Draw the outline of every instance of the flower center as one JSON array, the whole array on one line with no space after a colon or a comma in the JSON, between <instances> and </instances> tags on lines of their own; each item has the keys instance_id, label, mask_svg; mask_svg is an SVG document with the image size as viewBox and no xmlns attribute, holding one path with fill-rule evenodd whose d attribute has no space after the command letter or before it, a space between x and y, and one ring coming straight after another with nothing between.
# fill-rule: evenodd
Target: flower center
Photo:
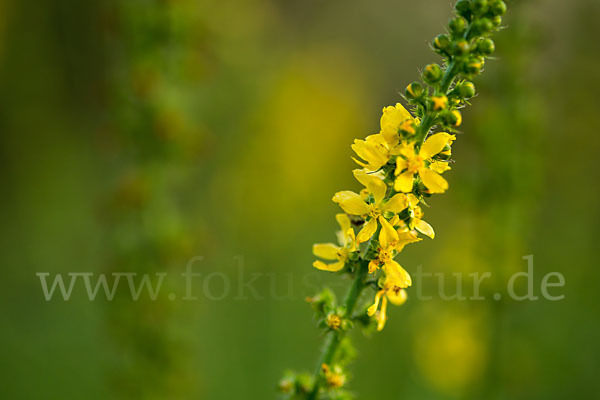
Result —
<instances>
[{"instance_id":1,"label":"flower center","mask_svg":"<svg viewBox=\"0 0 600 400\"><path fill-rule=\"evenodd\" d=\"M369 216L376 219L377 218L381 215L381 211L378 206L377 204L370 204L370 209Z\"/></svg>"},{"instance_id":2,"label":"flower center","mask_svg":"<svg viewBox=\"0 0 600 400\"><path fill-rule=\"evenodd\" d=\"M407 159L407 170L413 174L417 173L419 169L423 168L424 164L424 161L422 157L418 155L416 155Z\"/></svg>"}]
</instances>

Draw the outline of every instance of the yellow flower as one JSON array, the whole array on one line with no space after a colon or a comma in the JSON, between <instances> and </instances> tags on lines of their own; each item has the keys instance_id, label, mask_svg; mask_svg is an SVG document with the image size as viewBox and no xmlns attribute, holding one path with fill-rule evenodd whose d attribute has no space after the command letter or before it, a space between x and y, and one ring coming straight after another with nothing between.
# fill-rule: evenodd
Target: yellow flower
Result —
<instances>
[{"instance_id":1,"label":"yellow flower","mask_svg":"<svg viewBox=\"0 0 600 400\"><path fill-rule=\"evenodd\" d=\"M350 191L342 191L335 194L332 200L340 205L340 206L347 214L361 216L367 219L367 221L357 236L357 242L362 243L368 241L376 231L378 227L377 220L383 213L388 212L396 214L408 207L408 200L406 195L402 193L398 193L385 202L384 198L387 190L387 186L379 174L372 174L363 169L358 169L353 171L357 180L366 187L367 191L373 198L373 202L367 203L360 194Z\"/></svg>"},{"instance_id":2,"label":"yellow flower","mask_svg":"<svg viewBox=\"0 0 600 400\"><path fill-rule=\"evenodd\" d=\"M419 200L412 193L407 196L408 200L408 206L409 222L407 226L403 221L399 221L400 228L398 230L399 234L415 230L433 239L435 236L435 232L431 225L426 222L422 218L424 214L421 208L418 204Z\"/></svg>"},{"instance_id":3,"label":"yellow flower","mask_svg":"<svg viewBox=\"0 0 600 400\"><path fill-rule=\"evenodd\" d=\"M400 287L409 287L412 283L410 276L393 258L397 254L402 251L406 244L413 243L421 240L413 233L409 231L399 232L393 227L393 225L382 217L380 217L379 222L381 225L381 230L379 234L379 246L377 257L369 262L368 269L371 274L382 266L387 275L395 277Z\"/></svg>"},{"instance_id":4,"label":"yellow flower","mask_svg":"<svg viewBox=\"0 0 600 400\"><path fill-rule=\"evenodd\" d=\"M331 328L333 330L337 330L341 327L342 321L341 317L333 313L331 313L327 315L326 319L326 323L330 329Z\"/></svg>"},{"instance_id":5,"label":"yellow flower","mask_svg":"<svg viewBox=\"0 0 600 400\"><path fill-rule=\"evenodd\" d=\"M384 283L384 287L376 293L374 303L368 308L367 313L370 317L376 314L381 302L381 308L376 316L377 324L377 330L381 331L384 327L387 320L387 306L388 300L393 304L398 306L404 304L407 299L407 294L404 288L398 286L392 276L391 278L386 276Z\"/></svg>"},{"instance_id":6,"label":"yellow flower","mask_svg":"<svg viewBox=\"0 0 600 400\"><path fill-rule=\"evenodd\" d=\"M390 148L389 145L381 134L374 134L376 135L371 135L365 138L365 140L355 139L354 144L351 146L354 151L365 163L353 157L354 161L364 168L370 171L376 171L386 164L390 158L394 154Z\"/></svg>"},{"instance_id":7,"label":"yellow flower","mask_svg":"<svg viewBox=\"0 0 600 400\"><path fill-rule=\"evenodd\" d=\"M405 144L396 160L397 167L395 173L397 175L394 188L398 191L408 193L412 191L413 185L414 175L418 174L430 193L443 193L448 187L448 183L439 173L428 167L426 163L430 158L443 151L445 146L453 141L455 136L444 132L440 132L429 137L423 144L418 152L415 149L414 144Z\"/></svg>"},{"instance_id":8,"label":"yellow flower","mask_svg":"<svg viewBox=\"0 0 600 400\"><path fill-rule=\"evenodd\" d=\"M440 95L442 96L432 96L433 105L433 109L436 110L446 109L448 102L448 98L444 95Z\"/></svg>"},{"instance_id":9,"label":"yellow flower","mask_svg":"<svg viewBox=\"0 0 600 400\"><path fill-rule=\"evenodd\" d=\"M345 214L340 213L336 215L336 219L341 228L341 229L338 233L338 240L341 246L336 245L332 243L319 243L313 245L313 254L326 260L336 261L333 263L327 264L319 260L313 262L313 266L320 270L335 272L341 270L345 265L350 253L357 251L355 235L349 217Z\"/></svg>"},{"instance_id":10,"label":"yellow flower","mask_svg":"<svg viewBox=\"0 0 600 400\"><path fill-rule=\"evenodd\" d=\"M380 127L381 129L380 134L383 136L387 143L394 147L398 144L398 131L401 127L406 130L412 129L412 124L414 119L410 113L399 103L394 106L384 107L382 116L380 120Z\"/></svg>"},{"instance_id":11,"label":"yellow flower","mask_svg":"<svg viewBox=\"0 0 600 400\"><path fill-rule=\"evenodd\" d=\"M323 363L321 367L323 375L324 374L327 385L332 388L340 388L345 384L346 378L340 366L335 364L332 369L328 364Z\"/></svg>"}]
</instances>

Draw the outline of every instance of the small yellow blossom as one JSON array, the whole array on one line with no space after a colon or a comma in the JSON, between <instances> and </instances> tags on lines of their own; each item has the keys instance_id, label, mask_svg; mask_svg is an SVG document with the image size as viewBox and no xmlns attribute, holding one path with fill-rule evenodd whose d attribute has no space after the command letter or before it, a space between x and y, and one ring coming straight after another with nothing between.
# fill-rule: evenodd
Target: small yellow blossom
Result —
<instances>
[{"instance_id":1,"label":"small yellow blossom","mask_svg":"<svg viewBox=\"0 0 600 400\"><path fill-rule=\"evenodd\" d=\"M398 230L399 234L409 232L415 230L433 239L435 237L435 233L433 227L422 219L424 213L421 208L418 204L419 200L412 194L408 194L408 200L409 204L408 207L409 221L408 225L401 221L397 222L400 227Z\"/></svg>"},{"instance_id":2,"label":"small yellow blossom","mask_svg":"<svg viewBox=\"0 0 600 400\"><path fill-rule=\"evenodd\" d=\"M393 278L386 277L383 288L376 293L374 303L368 308L367 313L370 316L377 314L376 318L377 322L377 330L381 331L384 327L387 320L387 304L388 300L393 304L398 306L404 304L407 299L407 294L404 288L397 285ZM381 302L381 307L378 313L377 312Z\"/></svg>"},{"instance_id":3,"label":"small yellow blossom","mask_svg":"<svg viewBox=\"0 0 600 400\"><path fill-rule=\"evenodd\" d=\"M338 330L340 327L342 322L341 317L336 314L332 313L331 313L327 315L326 319L326 323L328 327L334 330Z\"/></svg>"},{"instance_id":4,"label":"small yellow blossom","mask_svg":"<svg viewBox=\"0 0 600 400\"><path fill-rule=\"evenodd\" d=\"M399 140L398 135L398 131L402 125L404 130L409 125L406 125L407 120L411 125L414 119L410 113L399 102L394 106L384 107L382 116L380 120L381 135L383 136L387 143L393 147L397 145Z\"/></svg>"},{"instance_id":5,"label":"small yellow blossom","mask_svg":"<svg viewBox=\"0 0 600 400\"><path fill-rule=\"evenodd\" d=\"M350 191L344 191L338 192L333 196L333 201L339 204L342 209L348 214L362 216L368 220L356 237L358 243L362 243L368 241L376 231L378 227L377 220L381 216L386 212L390 212L396 214L408 207L408 200L406 195L402 193L397 193L388 200L384 201L387 190L387 186L378 174L371 174L364 170L357 169L353 171L357 180L366 187L367 191L373 198L373 203L367 203L360 194Z\"/></svg>"},{"instance_id":6,"label":"small yellow blossom","mask_svg":"<svg viewBox=\"0 0 600 400\"><path fill-rule=\"evenodd\" d=\"M349 217L345 214L340 213L336 215L336 219L341 229L338 233L338 240L340 246L330 243L319 243L313 245L313 254L323 259L327 260L336 261L333 263L327 264L319 260L313 262L313 266L320 270L335 272L341 270L345 265L350 253L357 251L356 244L356 239Z\"/></svg>"},{"instance_id":7,"label":"small yellow blossom","mask_svg":"<svg viewBox=\"0 0 600 400\"><path fill-rule=\"evenodd\" d=\"M409 231L399 232L387 221L383 218L380 218L381 230L379 236L379 242L380 246L376 258L370 261L368 267L369 273L374 273L378 268L382 267L387 276L393 276L400 287L405 287L411 286L412 281L408 272L397 263L394 258L398 253L402 251L406 244L417 242L421 240L413 233Z\"/></svg>"},{"instance_id":8,"label":"small yellow blossom","mask_svg":"<svg viewBox=\"0 0 600 400\"><path fill-rule=\"evenodd\" d=\"M399 130L404 131L410 134L414 134L416 132L414 126L416 125L415 124L414 120L410 119L407 119L399 125Z\"/></svg>"},{"instance_id":9,"label":"small yellow blossom","mask_svg":"<svg viewBox=\"0 0 600 400\"><path fill-rule=\"evenodd\" d=\"M442 96L432 96L433 106L433 110L438 110L447 109L448 99L445 95L440 95Z\"/></svg>"},{"instance_id":10,"label":"small yellow blossom","mask_svg":"<svg viewBox=\"0 0 600 400\"><path fill-rule=\"evenodd\" d=\"M392 155L397 155L397 151L394 152L381 134L366 136L365 140L355 139L354 144L351 146L354 151L364 162L361 161L353 157L353 160L362 167L370 171L376 171L378 170L387 163Z\"/></svg>"},{"instance_id":11,"label":"small yellow blossom","mask_svg":"<svg viewBox=\"0 0 600 400\"><path fill-rule=\"evenodd\" d=\"M427 162L430 162L430 158L443 151L444 147L456 138L452 135L444 132L440 132L431 136L424 142L419 151L415 149L414 144L408 144L404 146L396 160L397 167L395 173L397 176L394 187L398 191L408 193L412 191L414 180L414 175L418 174L422 182L426 186L430 193L443 193L448 187L447 181L438 173L427 166Z\"/></svg>"},{"instance_id":12,"label":"small yellow blossom","mask_svg":"<svg viewBox=\"0 0 600 400\"><path fill-rule=\"evenodd\" d=\"M321 368L323 373L325 377L325 380L328 386L332 388L340 388L345 384L346 378L340 366L335 364L332 369L328 364L322 364Z\"/></svg>"}]
</instances>

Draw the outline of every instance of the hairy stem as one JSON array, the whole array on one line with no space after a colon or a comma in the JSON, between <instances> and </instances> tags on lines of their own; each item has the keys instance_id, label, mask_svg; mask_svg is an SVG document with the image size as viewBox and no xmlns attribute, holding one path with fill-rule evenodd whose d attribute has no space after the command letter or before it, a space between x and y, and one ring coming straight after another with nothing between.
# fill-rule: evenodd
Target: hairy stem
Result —
<instances>
[{"instance_id":1,"label":"hairy stem","mask_svg":"<svg viewBox=\"0 0 600 400\"><path fill-rule=\"evenodd\" d=\"M319 390L323 383L323 378L321 374L321 366L324 364L331 364L338 347L347 332L341 331L330 331L327 334L321 356L316 368L315 375L315 382L312 390L308 395L307 400L313 400L317 399ZM351 315L356 305L358 299L365 286L364 278L368 269L368 261L361 261L357 269L355 278L344 299L344 303L346 315Z\"/></svg>"},{"instance_id":2,"label":"hairy stem","mask_svg":"<svg viewBox=\"0 0 600 400\"><path fill-rule=\"evenodd\" d=\"M448 89L450 86L456 74L456 65L454 60L452 60L448 65L440 84L440 92L444 94L447 94Z\"/></svg>"}]
</instances>

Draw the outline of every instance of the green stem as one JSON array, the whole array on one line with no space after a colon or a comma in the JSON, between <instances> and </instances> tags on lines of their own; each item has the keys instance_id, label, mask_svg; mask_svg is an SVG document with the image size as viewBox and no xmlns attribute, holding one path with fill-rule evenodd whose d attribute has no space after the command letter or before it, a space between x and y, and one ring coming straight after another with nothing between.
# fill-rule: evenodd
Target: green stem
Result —
<instances>
[{"instance_id":1,"label":"green stem","mask_svg":"<svg viewBox=\"0 0 600 400\"><path fill-rule=\"evenodd\" d=\"M315 372L315 382L312 390L308 395L307 400L313 400L317 399L320 387L323 383L323 378L321 372L322 364L331 364L339 345L346 334L346 331L330 331L327 334L322 353ZM361 293L365 286L364 278L368 270L368 261L362 261L358 267L355 278L345 297L344 303L346 316L351 315Z\"/></svg>"},{"instance_id":2,"label":"green stem","mask_svg":"<svg viewBox=\"0 0 600 400\"><path fill-rule=\"evenodd\" d=\"M444 94L447 94L448 89L454 78L456 74L455 71L456 67L456 63L453 59L448 65L444 75L440 83L440 92Z\"/></svg>"},{"instance_id":3,"label":"green stem","mask_svg":"<svg viewBox=\"0 0 600 400\"><path fill-rule=\"evenodd\" d=\"M448 90L454 79L457 74L457 64L454 57L451 57L441 82L437 93L447 95ZM417 142L420 145L424 141L426 136L434 122L434 117L432 111L426 111L421 122L418 127L416 132ZM472 25L470 25L462 37L466 40L468 40L472 31Z\"/></svg>"}]
</instances>

